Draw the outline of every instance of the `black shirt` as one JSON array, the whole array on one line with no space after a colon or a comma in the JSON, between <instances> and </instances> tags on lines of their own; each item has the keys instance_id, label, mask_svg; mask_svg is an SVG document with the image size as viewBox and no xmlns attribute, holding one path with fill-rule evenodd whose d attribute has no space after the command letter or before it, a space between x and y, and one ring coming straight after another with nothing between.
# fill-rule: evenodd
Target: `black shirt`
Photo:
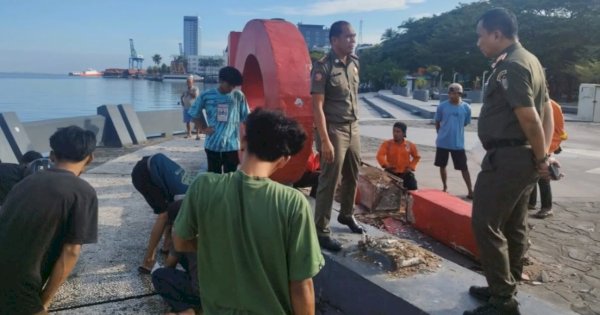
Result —
<instances>
[{"instance_id":1,"label":"black shirt","mask_svg":"<svg viewBox=\"0 0 600 315\"><path fill-rule=\"evenodd\" d=\"M96 192L90 184L76 176L71 172L59 169L49 169L27 177L15 185L0 209L0 314L32 314L42 310L40 295L43 286L48 278L64 244L80 244L95 243L97 239L98 211L98 204Z\"/></svg>"},{"instance_id":2,"label":"black shirt","mask_svg":"<svg viewBox=\"0 0 600 315\"><path fill-rule=\"evenodd\" d=\"M0 163L0 205L3 203L7 195L14 185L20 181L24 176L24 168L17 164L7 163Z\"/></svg>"}]
</instances>

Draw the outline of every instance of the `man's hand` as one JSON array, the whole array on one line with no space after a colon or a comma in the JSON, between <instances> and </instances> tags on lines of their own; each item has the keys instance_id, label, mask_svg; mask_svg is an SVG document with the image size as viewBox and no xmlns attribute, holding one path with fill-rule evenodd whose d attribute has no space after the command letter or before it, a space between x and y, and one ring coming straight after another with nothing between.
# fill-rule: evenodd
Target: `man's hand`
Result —
<instances>
[{"instance_id":1,"label":"man's hand","mask_svg":"<svg viewBox=\"0 0 600 315\"><path fill-rule=\"evenodd\" d=\"M550 178L549 165L549 161L545 161L545 162L538 163L537 168L539 175L544 179L549 180Z\"/></svg>"},{"instance_id":2,"label":"man's hand","mask_svg":"<svg viewBox=\"0 0 600 315\"><path fill-rule=\"evenodd\" d=\"M329 141L323 141L321 145L321 154L323 158L326 163L331 163L333 162L335 157L334 154L334 149L332 143Z\"/></svg>"},{"instance_id":3,"label":"man's hand","mask_svg":"<svg viewBox=\"0 0 600 315\"><path fill-rule=\"evenodd\" d=\"M209 128L202 129L201 132L207 135L210 135L214 133L214 128L212 127L207 127Z\"/></svg>"}]
</instances>

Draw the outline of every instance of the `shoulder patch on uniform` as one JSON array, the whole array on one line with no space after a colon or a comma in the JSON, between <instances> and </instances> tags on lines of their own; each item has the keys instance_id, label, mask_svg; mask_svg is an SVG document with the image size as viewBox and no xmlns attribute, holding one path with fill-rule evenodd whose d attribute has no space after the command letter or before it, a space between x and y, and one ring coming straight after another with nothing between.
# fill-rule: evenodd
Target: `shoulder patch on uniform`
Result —
<instances>
[{"instance_id":1,"label":"shoulder patch on uniform","mask_svg":"<svg viewBox=\"0 0 600 315\"><path fill-rule=\"evenodd\" d=\"M318 82L322 80L323 78L323 77L322 73L318 72L315 72L314 76L313 77L314 81Z\"/></svg>"},{"instance_id":2,"label":"shoulder patch on uniform","mask_svg":"<svg viewBox=\"0 0 600 315\"><path fill-rule=\"evenodd\" d=\"M500 71L496 77L497 82L499 82L504 89L507 90L508 90L509 85L508 83L507 74L508 70L505 69L505 70Z\"/></svg>"}]
</instances>

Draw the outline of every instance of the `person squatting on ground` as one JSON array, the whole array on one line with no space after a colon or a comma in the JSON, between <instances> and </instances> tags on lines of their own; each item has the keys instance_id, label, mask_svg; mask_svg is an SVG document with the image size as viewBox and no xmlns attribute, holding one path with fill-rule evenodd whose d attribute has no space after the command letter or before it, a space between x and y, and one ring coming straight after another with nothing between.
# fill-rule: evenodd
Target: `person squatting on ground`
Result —
<instances>
[{"instance_id":1,"label":"person squatting on ground","mask_svg":"<svg viewBox=\"0 0 600 315\"><path fill-rule=\"evenodd\" d=\"M321 173L316 197L315 222L321 247L333 251L338 251L342 249L342 243L332 238L329 223L331 217L334 195L341 173L340 199L340 212L338 216L338 222L347 225L353 233L364 233L364 228L358 224L353 215L355 198L360 162L360 139L358 121L358 101L357 97L359 81L359 66L358 57L352 54L356 40L356 33L350 24L345 21L336 21L330 28L329 39L332 47L330 52L320 60L314 63L311 75L311 90L313 106L314 120L320 142L321 166Z\"/></svg>"},{"instance_id":2,"label":"person squatting on ground","mask_svg":"<svg viewBox=\"0 0 600 315\"><path fill-rule=\"evenodd\" d=\"M447 176L446 167L448 163L449 154L451 156L455 170L460 170L468 190L467 199L473 199L473 193L470 175L468 170L466 153L464 147L464 127L470 123L471 119L471 111L470 107L466 102L462 101L463 89L461 85L457 83L451 83L448 88L448 93L449 99L441 103L437 108L434 120L437 134L436 143L436 152L434 165L440 167L440 174L443 185L443 191L447 192Z\"/></svg>"},{"instance_id":3,"label":"person squatting on ground","mask_svg":"<svg viewBox=\"0 0 600 315\"><path fill-rule=\"evenodd\" d=\"M164 240L163 252L168 252L171 235L168 220L168 214L172 207L177 207L174 203L176 196L182 197L188 189L188 185L184 182L185 170L180 166L162 153L158 153L150 156L146 156L136 163L131 173L132 183L136 189L140 192L154 212L158 215L152 228L143 262L138 268L139 273L149 274L156 260L156 253L158 245L163 234L165 235Z\"/></svg>"},{"instance_id":4,"label":"person squatting on ground","mask_svg":"<svg viewBox=\"0 0 600 315\"><path fill-rule=\"evenodd\" d=\"M551 144L548 153L549 155L554 154L558 154L562 151L561 142L568 139L568 135L564 128L564 117L560 105L552 99L551 101L554 125L554 129ZM540 210L533 215L534 218L543 219L553 215L552 204L552 194L550 180L540 177L538 183L540 194L541 206ZM535 185L530 195L528 209L535 209L537 201L537 190Z\"/></svg>"},{"instance_id":5,"label":"person squatting on ground","mask_svg":"<svg viewBox=\"0 0 600 315\"><path fill-rule=\"evenodd\" d=\"M96 243L98 226L98 201L96 192L90 184L79 177L93 160L93 152L96 146L96 138L93 132L74 126L58 129L50 138L52 168L30 175L14 186L0 209L0 314L46 314L54 296L73 269L80 255L82 244Z\"/></svg>"},{"instance_id":6,"label":"person squatting on ground","mask_svg":"<svg viewBox=\"0 0 600 315\"><path fill-rule=\"evenodd\" d=\"M187 88L180 98L182 107L183 117L183 121L186 127L186 134L185 138L192 138L192 122L193 118L188 112L190 108L200 93L198 88L194 84L194 75L189 75L186 81ZM196 133L196 140L200 140L200 125L195 125Z\"/></svg>"},{"instance_id":7,"label":"person squatting on ground","mask_svg":"<svg viewBox=\"0 0 600 315\"><path fill-rule=\"evenodd\" d=\"M0 205L2 205L6 197L14 185L16 185L20 181L27 175L28 165L32 162L37 159L43 158L39 152L33 151L27 151L19 160L19 164L9 163L0 163Z\"/></svg>"},{"instance_id":8,"label":"person squatting on ground","mask_svg":"<svg viewBox=\"0 0 600 315\"><path fill-rule=\"evenodd\" d=\"M218 173L234 172L239 164L238 151L240 147L239 139L240 127L249 113L249 106L242 91L234 89L243 83L242 75L236 68L228 66L219 70L219 87L203 91L190 108L189 113L194 119L197 127L207 123L205 131L207 135L204 145L207 158L209 172ZM206 122L203 121L203 111L206 111Z\"/></svg>"},{"instance_id":9,"label":"person squatting on ground","mask_svg":"<svg viewBox=\"0 0 600 315\"><path fill-rule=\"evenodd\" d=\"M152 271L152 280L155 290L165 301L171 309L171 313L166 314L176 314L180 315L187 314L195 314L201 305L200 295L198 289L197 266L196 253L189 253L177 252L171 244L164 266ZM183 200L174 201L169 207L168 212L168 225L172 225L180 209ZM179 263L183 269L183 271L176 267Z\"/></svg>"},{"instance_id":10,"label":"person squatting on ground","mask_svg":"<svg viewBox=\"0 0 600 315\"><path fill-rule=\"evenodd\" d=\"M503 8L495 8L484 13L477 21L478 46L485 56L495 61L492 65L493 72L489 77L478 122L478 135L486 152L475 185L472 218L472 226L480 255L481 265L489 287L470 287L469 293L487 303L463 314L521 314L515 297L518 282L521 278L523 266L522 259L527 247L527 204L530 193L539 177L549 178L549 161L546 153L551 139L553 127L551 110L544 71L538 59L519 44L517 19L513 13Z\"/></svg>"},{"instance_id":11,"label":"person squatting on ground","mask_svg":"<svg viewBox=\"0 0 600 315\"><path fill-rule=\"evenodd\" d=\"M237 313L268 314L315 314L314 290L312 279L324 265L311 213L312 209L305 196L297 190L270 180L269 176L282 167L301 150L307 136L298 123L278 113L258 108L252 112L246 119L246 134L242 141L243 157L240 169L234 173L222 174L207 173L198 176L190 187L175 222L173 239L176 250L182 252L197 251L199 285L204 315Z\"/></svg>"},{"instance_id":12,"label":"person squatting on ground","mask_svg":"<svg viewBox=\"0 0 600 315\"><path fill-rule=\"evenodd\" d=\"M381 144L376 157L379 164L383 168L388 172L402 178L405 189L410 190L415 190L418 188L416 179L414 173L416 170L417 165L421 158L415 144L405 139L406 137L407 125L402 122L396 122L393 127L393 139L387 140Z\"/></svg>"}]
</instances>

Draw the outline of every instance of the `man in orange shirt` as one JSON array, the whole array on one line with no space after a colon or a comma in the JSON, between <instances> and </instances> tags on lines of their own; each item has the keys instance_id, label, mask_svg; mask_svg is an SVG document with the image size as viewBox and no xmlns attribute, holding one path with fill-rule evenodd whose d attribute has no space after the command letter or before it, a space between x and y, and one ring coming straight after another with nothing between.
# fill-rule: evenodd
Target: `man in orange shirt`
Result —
<instances>
[{"instance_id":1,"label":"man in orange shirt","mask_svg":"<svg viewBox=\"0 0 600 315\"><path fill-rule=\"evenodd\" d=\"M388 140L381 144L377 154L377 159L381 167L382 167L387 171L403 179L404 187L409 190L417 190L417 182L414 175L415 170L420 158L417 148L415 144L405 139L406 135L407 125L401 122L396 122L393 127L393 139Z\"/></svg>"},{"instance_id":2,"label":"man in orange shirt","mask_svg":"<svg viewBox=\"0 0 600 315\"><path fill-rule=\"evenodd\" d=\"M567 140L568 135L564 128L564 117L560 105L553 100L550 100L552 108L554 123L554 129L551 144L548 151L549 156L551 153L557 154L562 151L560 145L562 141ZM540 178L538 181L539 190L540 190L541 207L539 211L532 216L536 218L543 219L553 215L552 206L552 193L549 179ZM531 193L528 205L529 209L535 209L537 201L537 188L534 188Z\"/></svg>"}]
</instances>

